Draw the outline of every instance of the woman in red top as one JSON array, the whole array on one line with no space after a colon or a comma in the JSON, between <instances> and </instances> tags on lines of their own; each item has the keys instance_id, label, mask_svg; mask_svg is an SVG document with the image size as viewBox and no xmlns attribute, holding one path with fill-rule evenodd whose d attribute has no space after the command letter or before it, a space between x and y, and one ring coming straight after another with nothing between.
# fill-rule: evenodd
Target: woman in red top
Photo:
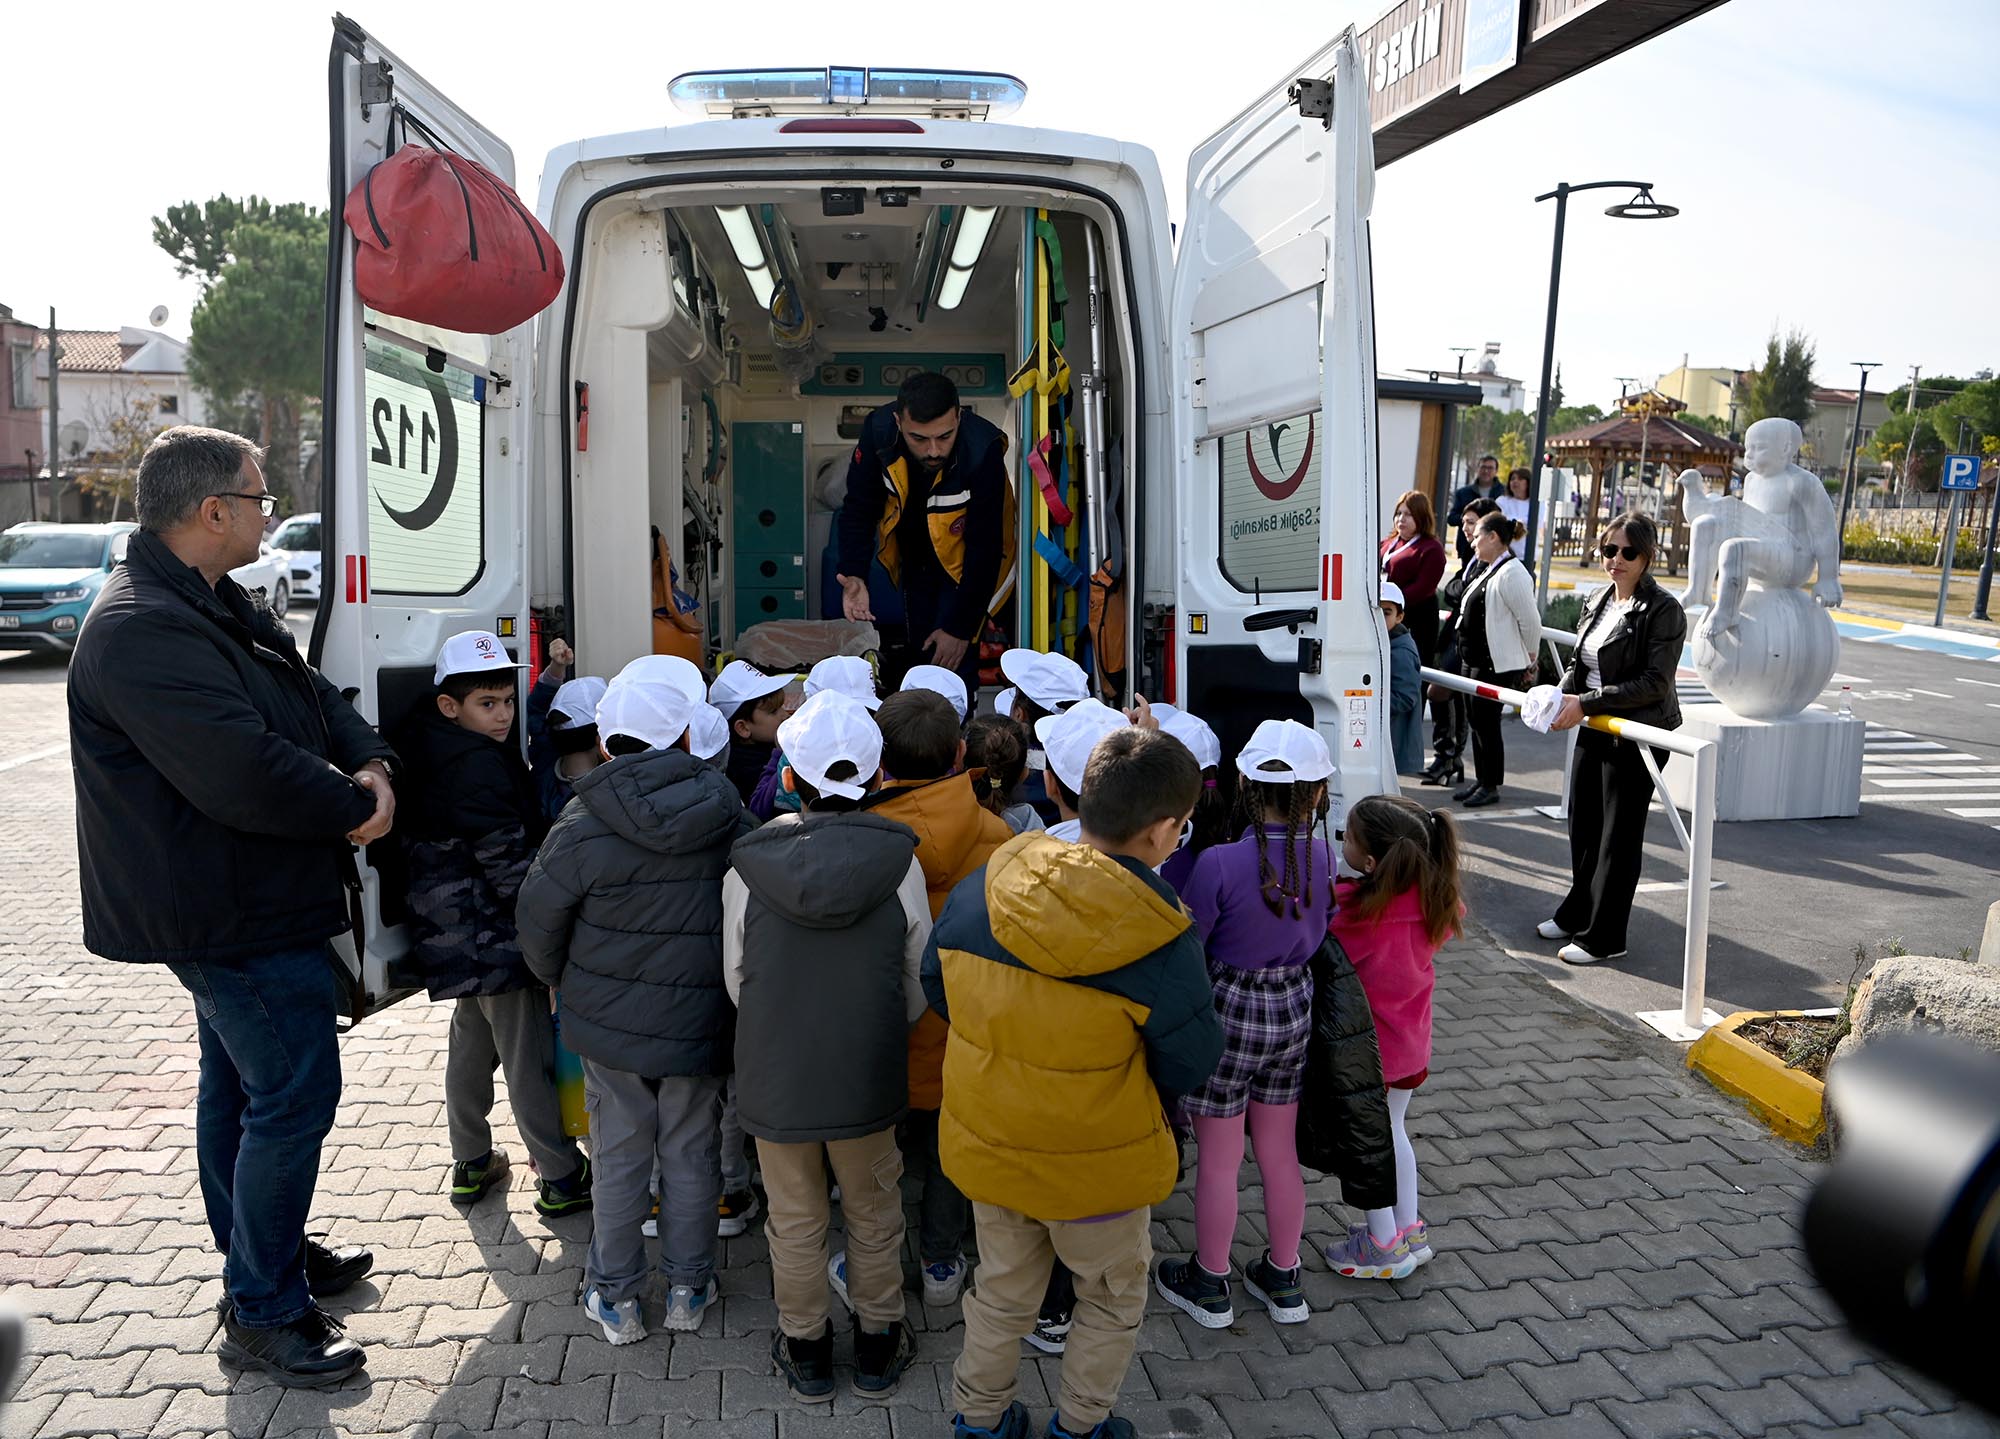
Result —
<instances>
[{"instance_id":1,"label":"woman in red top","mask_svg":"<svg viewBox=\"0 0 2000 1439\"><path fill-rule=\"evenodd\" d=\"M1405 622L1416 642L1423 665L1433 665L1439 629L1437 593L1446 565L1446 550L1437 538L1434 514L1429 497L1413 489L1398 498L1393 519L1394 527L1381 543L1382 576L1402 588L1406 601Z\"/></svg>"}]
</instances>

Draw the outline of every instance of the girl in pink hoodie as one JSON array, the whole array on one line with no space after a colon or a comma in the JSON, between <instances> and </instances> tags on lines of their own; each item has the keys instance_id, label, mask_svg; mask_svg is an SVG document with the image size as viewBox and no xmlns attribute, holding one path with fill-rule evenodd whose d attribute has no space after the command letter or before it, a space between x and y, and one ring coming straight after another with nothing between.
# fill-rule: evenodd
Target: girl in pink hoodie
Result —
<instances>
[{"instance_id":1,"label":"girl in pink hoodie","mask_svg":"<svg viewBox=\"0 0 2000 1439\"><path fill-rule=\"evenodd\" d=\"M1395 1207L1366 1211L1366 1224L1352 1227L1345 1241L1326 1246L1326 1258L1337 1274L1359 1278L1401 1279L1432 1257L1425 1224L1418 1215L1416 1161L1405 1126L1411 1096L1427 1076L1431 1055L1434 954L1460 927L1459 840L1450 814L1429 810L1397 794L1378 794L1361 799L1348 811L1342 853L1348 867L1362 875L1359 881L1340 880L1330 931L1346 951L1360 979L1373 1012L1385 1077L1397 1176Z\"/></svg>"}]
</instances>

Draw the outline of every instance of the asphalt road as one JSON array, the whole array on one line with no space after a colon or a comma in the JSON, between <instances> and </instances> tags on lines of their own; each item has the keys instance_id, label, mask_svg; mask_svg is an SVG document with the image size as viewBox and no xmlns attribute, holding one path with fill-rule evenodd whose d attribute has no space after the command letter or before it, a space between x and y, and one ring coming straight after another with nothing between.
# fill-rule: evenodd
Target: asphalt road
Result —
<instances>
[{"instance_id":1,"label":"asphalt road","mask_svg":"<svg viewBox=\"0 0 2000 1439\"><path fill-rule=\"evenodd\" d=\"M1951 955L1979 943L1987 906L2000 897L2000 670L1989 649L1979 658L1901 647L1915 640L1865 639L1844 625L1842 661L1823 703L1835 706L1841 685L1851 686L1853 712L1868 724L1861 815L1851 819L1717 824L1708 957L1708 1006L1718 1011L1838 1004L1856 967L1856 946L1867 946L1871 963L1885 945L1900 944L1912 953ZM1499 806L1468 813L1469 901L1477 917L1561 989L1628 1022L1636 1011L1679 1008L1686 898L1684 856L1663 811L1655 810L1627 959L1581 969L1562 964L1534 931L1568 887L1568 841L1561 823L1521 810L1559 801L1564 741L1506 722L1508 780ZM1410 784L1405 792L1436 805L1445 792ZM1698 680L1683 672L1683 702L1700 697Z\"/></svg>"}]
</instances>

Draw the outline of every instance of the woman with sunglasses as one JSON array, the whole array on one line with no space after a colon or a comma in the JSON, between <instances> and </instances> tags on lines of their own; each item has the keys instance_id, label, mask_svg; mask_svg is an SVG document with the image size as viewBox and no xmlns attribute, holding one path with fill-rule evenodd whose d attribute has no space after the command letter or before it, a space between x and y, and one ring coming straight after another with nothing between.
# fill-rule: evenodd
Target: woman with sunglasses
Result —
<instances>
[{"instance_id":1,"label":"woman with sunglasses","mask_svg":"<svg viewBox=\"0 0 2000 1439\"><path fill-rule=\"evenodd\" d=\"M1687 627L1682 606L1649 575L1659 539L1655 523L1642 513L1628 512L1612 522L1602 536L1599 556L1609 583L1586 602L1578 627L1579 641L1561 687L1565 695L1553 729L1573 729L1589 716L1608 715L1673 730L1682 724L1675 681ZM1626 954L1628 921L1643 859L1643 842L1654 785L1637 745L1593 729L1583 729L1577 738L1569 808L1573 884L1552 918L1538 926L1543 939L1565 941L1557 956L1569 964L1586 965Z\"/></svg>"},{"instance_id":2,"label":"woman with sunglasses","mask_svg":"<svg viewBox=\"0 0 2000 1439\"><path fill-rule=\"evenodd\" d=\"M1517 522L1498 512L1483 517L1475 534L1475 555L1487 568L1467 587L1458 617L1457 636L1462 672L1484 683L1510 687L1531 684L1538 664L1541 624L1533 580L1509 546L1522 532ZM1468 703L1474 765L1474 782L1454 790L1452 796L1470 808L1495 804L1504 775L1504 745L1501 732L1502 706L1496 701L1472 697Z\"/></svg>"}]
</instances>

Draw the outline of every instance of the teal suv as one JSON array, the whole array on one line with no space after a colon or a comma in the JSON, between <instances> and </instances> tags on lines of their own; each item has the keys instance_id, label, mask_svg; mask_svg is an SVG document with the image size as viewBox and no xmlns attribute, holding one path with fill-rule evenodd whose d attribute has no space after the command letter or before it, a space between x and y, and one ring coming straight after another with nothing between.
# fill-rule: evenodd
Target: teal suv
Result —
<instances>
[{"instance_id":1,"label":"teal suv","mask_svg":"<svg viewBox=\"0 0 2000 1439\"><path fill-rule=\"evenodd\" d=\"M105 524L22 523L0 532L0 650L45 649L71 650L90 607L117 564L122 561L135 523L122 522Z\"/></svg>"}]
</instances>

